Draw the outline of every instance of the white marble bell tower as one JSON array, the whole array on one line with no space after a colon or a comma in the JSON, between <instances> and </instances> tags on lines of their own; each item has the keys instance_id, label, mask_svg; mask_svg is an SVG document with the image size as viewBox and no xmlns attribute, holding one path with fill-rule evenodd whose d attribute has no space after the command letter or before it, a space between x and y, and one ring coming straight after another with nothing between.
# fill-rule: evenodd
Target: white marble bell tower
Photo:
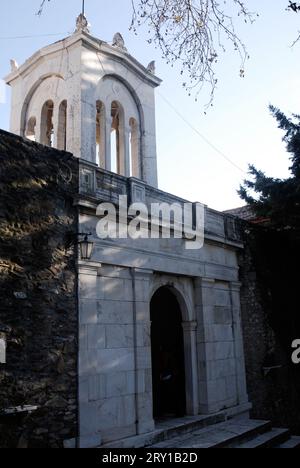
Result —
<instances>
[{"instance_id":1,"label":"white marble bell tower","mask_svg":"<svg viewBox=\"0 0 300 468\"><path fill-rule=\"evenodd\" d=\"M10 130L14 133L53 147L73 153L75 156L96 164L102 168L127 177L136 177L157 188L157 165L155 115L155 89L162 81L155 76L155 68L153 62L146 68L129 54L120 32L114 36L112 46L90 35L87 19L82 13L77 19L75 33L70 36L38 51L22 65L18 66L15 61L11 61L11 72L6 78L6 83L12 87L12 98Z\"/></svg>"}]
</instances>

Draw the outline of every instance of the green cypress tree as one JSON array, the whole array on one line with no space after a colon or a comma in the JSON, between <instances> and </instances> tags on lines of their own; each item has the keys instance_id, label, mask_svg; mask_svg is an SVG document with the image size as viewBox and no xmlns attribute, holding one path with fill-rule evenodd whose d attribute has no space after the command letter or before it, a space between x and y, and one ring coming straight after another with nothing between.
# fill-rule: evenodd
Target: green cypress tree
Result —
<instances>
[{"instance_id":1,"label":"green cypress tree","mask_svg":"<svg viewBox=\"0 0 300 468\"><path fill-rule=\"evenodd\" d=\"M252 180L245 180L239 191L240 197L250 205L257 215L269 219L270 225L280 230L291 230L300 233L300 115L293 114L291 118L286 117L286 115L277 108L270 106L271 113L277 121L280 129L284 130L285 134L283 140L286 144L287 151L291 154L291 176L286 179L277 179L266 176L262 171L258 170L252 165L249 166L249 172L252 177Z\"/></svg>"}]
</instances>

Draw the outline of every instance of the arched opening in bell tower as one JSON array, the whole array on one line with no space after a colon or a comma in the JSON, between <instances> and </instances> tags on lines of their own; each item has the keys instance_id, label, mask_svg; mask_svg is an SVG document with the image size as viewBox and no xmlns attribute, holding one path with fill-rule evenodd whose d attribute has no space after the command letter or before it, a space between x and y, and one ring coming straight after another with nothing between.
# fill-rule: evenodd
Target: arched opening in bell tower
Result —
<instances>
[{"instance_id":1,"label":"arched opening in bell tower","mask_svg":"<svg viewBox=\"0 0 300 468\"><path fill-rule=\"evenodd\" d=\"M51 147L53 146L54 129L53 122L54 104L52 100L47 100L43 106L41 114L41 130L40 134L41 136L40 143Z\"/></svg>"},{"instance_id":2,"label":"arched opening in bell tower","mask_svg":"<svg viewBox=\"0 0 300 468\"><path fill-rule=\"evenodd\" d=\"M32 141L36 141L36 119L35 117L31 117L28 121L27 123L25 137Z\"/></svg>"}]
</instances>

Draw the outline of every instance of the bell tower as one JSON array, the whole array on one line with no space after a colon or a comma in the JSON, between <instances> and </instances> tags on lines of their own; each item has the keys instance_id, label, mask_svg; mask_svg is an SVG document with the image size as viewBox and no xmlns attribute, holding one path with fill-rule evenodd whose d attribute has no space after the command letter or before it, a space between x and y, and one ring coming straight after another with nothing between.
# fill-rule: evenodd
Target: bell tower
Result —
<instances>
[{"instance_id":1,"label":"bell tower","mask_svg":"<svg viewBox=\"0 0 300 468\"><path fill-rule=\"evenodd\" d=\"M11 72L6 78L6 82L12 89L11 117L10 126L11 132L43 144L67 151L104 169L128 177L136 177L157 188L157 165L155 111L155 88L161 84L161 80L155 76L155 65L153 61L146 68L128 53L121 33L115 34L112 45L91 36L88 22L83 12L78 16L74 33L70 36L38 51L21 66L11 60Z\"/></svg>"}]
</instances>

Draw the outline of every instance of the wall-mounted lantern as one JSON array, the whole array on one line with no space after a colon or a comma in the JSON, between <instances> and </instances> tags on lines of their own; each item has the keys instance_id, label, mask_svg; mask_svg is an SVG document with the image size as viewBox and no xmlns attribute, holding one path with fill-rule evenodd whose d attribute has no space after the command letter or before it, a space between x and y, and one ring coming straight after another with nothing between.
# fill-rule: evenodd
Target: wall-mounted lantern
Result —
<instances>
[{"instance_id":1,"label":"wall-mounted lantern","mask_svg":"<svg viewBox=\"0 0 300 468\"><path fill-rule=\"evenodd\" d=\"M89 237L93 234L91 233L79 233L78 236L82 236L83 238L84 239L78 242L80 249L80 256L81 260L90 260L92 256L94 246L94 242L89 241Z\"/></svg>"}]
</instances>

